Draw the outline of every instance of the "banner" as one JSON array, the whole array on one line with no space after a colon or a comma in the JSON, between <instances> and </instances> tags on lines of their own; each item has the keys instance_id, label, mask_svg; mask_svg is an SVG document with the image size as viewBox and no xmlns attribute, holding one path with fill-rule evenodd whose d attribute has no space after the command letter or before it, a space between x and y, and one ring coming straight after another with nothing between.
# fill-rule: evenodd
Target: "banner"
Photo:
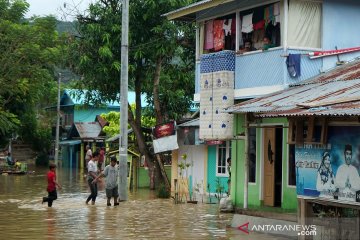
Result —
<instances>
[{"instance_id":1,"label":"banner","mask_svg":"<svg viewBox=\"0 0 360 240\"><path fill-rule=\"evenodd\" d=\"M177 140L177 134L166 137L163 137L158 139L154 139L153 141L154 153L158 153L168 151L174 150L179 148Z\"/></svg>"},{"instance_id":2,"label":"banner","mask_svg":"<svg viewBox=\"0 0 360 240\"><path fill-rule=\"evenodd\" d=\"M352 202L360 202L360 127L341 127L335 126L333 127L328 127L328 144L324 145L320 144L304 144L304 146L295 148L296 178L297 194L307 196Z\"/></svg>"},{"instance_id":3,"label":"banner","mask_svg":"<svg viewBox=\"0 0 360 240\"><path fill-rule=\"evenodd\" d=\"M170 122L168 123L155 126L153 130L153 135L155 139L168 136L176 134L175 133L175 122Z\"/></svg>"}]
</instances>

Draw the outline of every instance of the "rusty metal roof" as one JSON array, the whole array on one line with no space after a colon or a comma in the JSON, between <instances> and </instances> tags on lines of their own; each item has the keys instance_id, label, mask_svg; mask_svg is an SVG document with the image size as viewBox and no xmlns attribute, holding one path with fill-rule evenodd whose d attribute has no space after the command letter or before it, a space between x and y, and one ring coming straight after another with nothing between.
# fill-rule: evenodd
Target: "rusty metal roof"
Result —
<instances>
[{"instance_id":1,"label":"rusty metal roof","mask_svg":"<svg viewBox=\"0 0 360 240\"><path fill-rule=\"evenodd\" d=\"M99 137L100 134L102 129L101 128L100 124L97 122L75 122L74 124L77 131L81 139L88 138L95 138Z\"/></svg>"},{"instance_id":2,"label":"rusty metal roof","mask_svg":"<svg viewBox=\"0 0 360 240\"><path fill-rule=\"evenodd\" d=\"M305 81L297 85L293 85L286 89L281 91L240 103L228 108L225 112L234 113L239 113L252 112L261 117L294 116L360 116L360 59L350 63L340 66L318 76Z\"/></svg>"}]
</instances>

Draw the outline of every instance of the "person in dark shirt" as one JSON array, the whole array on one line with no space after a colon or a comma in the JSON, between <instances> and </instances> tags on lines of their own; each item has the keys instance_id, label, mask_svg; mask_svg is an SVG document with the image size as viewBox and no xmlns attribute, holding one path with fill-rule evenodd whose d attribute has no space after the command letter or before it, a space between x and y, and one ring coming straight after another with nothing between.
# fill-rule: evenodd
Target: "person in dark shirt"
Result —
<instances>
[{"instance_id":1,"label":"person in dark shirt","mask_svg":"<svg viewBox=\"0 0 360 240\"><path fill-rule=\"evenodd\" d=\"M275 44L272 43L270 38L267 36L266 35L263 39L263 45L262 50L267 50L271 48L275 47Z\"/></svg>"}]
</instances>

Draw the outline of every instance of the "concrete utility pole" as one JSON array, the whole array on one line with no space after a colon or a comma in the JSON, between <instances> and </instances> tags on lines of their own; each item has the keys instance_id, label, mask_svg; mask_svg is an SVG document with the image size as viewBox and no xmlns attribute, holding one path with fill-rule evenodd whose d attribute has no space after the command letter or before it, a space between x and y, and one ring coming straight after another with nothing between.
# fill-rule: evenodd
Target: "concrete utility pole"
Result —
<instances>
[{"instance_id":1,"label":"concrete utility pole","mask_svg":"<svg viewBox=\"0 0 360 240\"><path fill-rule=\"evenodd\" d=\"M121 67L120 90L120 127L119 150L119 165L120 169L118 183L119 181L119 195L120 201L124 201L128 199L127 190L128 192L127 185L127 160L128 156L127 152L128 144L128 84L128 40L129 18L129 0L122 0L122 26L121 49Z\"/></svg>"},{"instance_id":2,"label":"concrete utility pole","mask_svg":"<svg viewBox=\"0 0 360 240\"><path fill-rule=\"evenodd\" d=\"M58 163L59 147L59 134L60 116L60 89L61 77L61 73L59 73L58 76L58 89L57 106L57 116L56 131L56 135L55 150L55 154L54 158L56 166L58 167Z\"/></svg>"}]
</instances>

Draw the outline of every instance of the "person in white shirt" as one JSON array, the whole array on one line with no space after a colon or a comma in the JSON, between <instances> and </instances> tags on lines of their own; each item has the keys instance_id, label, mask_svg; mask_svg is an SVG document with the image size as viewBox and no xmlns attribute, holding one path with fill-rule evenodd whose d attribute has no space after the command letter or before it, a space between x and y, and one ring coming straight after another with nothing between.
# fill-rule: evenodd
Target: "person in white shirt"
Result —
<instances>
[{"instance_id":1,"label":"person in white shirt","mask_svg":"<svg viewBox=\"0 0 360 240\"><path fill-rule=\"evenodd\" d=\"M86 168L88 165L88 161L89 163L90 159L92 159L92 151L89 145L87 145L86 148L85 160L86 162Z\"/></svg>"},{"instance_id":2,"label":"person in white shirt","mask_svg":"<svg viewBox=\"0 0 360 240\"><path fill-rule=\"evenodd\" d=\"M352 158L352 146L348 144L345 147L344 153L345 163L340 166L337 171L336 176L336 186L338 189L338 195L339 195L338 199L341 200L355 201L356 197L356 191L360 190L360 178L358 172L358 171L352 164L351 166Z\"/></svg>"},{"instance_id":3,"label":"person in white shirt","mask_svg":"<svg viewBox=\"0 0 360 240\"><path fill-rule=\"evenodd\" d=\"M98 190L97 189L97 185L96 181L94 182L93 180L97 178L98 169L97 168L97 161L99 157L99 152L95 151L92 156L92 157L88 163L88 174L87 178L88 184L90 188L91 193L88 197L86 201L86 204L88 204L90 200L92 201L92 205L94 205L96 200Z\"/></svg>"},{"instance_id":4,"label":"person in white shirt","mask_svg":"<svg viewBox=\"0 0 360 240\"><path fill-rule=\"evenodd\" d=\"M120 205L119 204L117 200L119 196L118 191L118 184L117 180L118 180L119 169L117 165L116 166L117 160L115 156L112 156L110 160L110 164L106 166L104 170L98 177L94 179L94 183L95 182L104 175L106 178L106 190L107 202L107 206L111 206L111 205L110 201L113 196L114 199L114 206Z\"/></svg>"}]
</instances>

